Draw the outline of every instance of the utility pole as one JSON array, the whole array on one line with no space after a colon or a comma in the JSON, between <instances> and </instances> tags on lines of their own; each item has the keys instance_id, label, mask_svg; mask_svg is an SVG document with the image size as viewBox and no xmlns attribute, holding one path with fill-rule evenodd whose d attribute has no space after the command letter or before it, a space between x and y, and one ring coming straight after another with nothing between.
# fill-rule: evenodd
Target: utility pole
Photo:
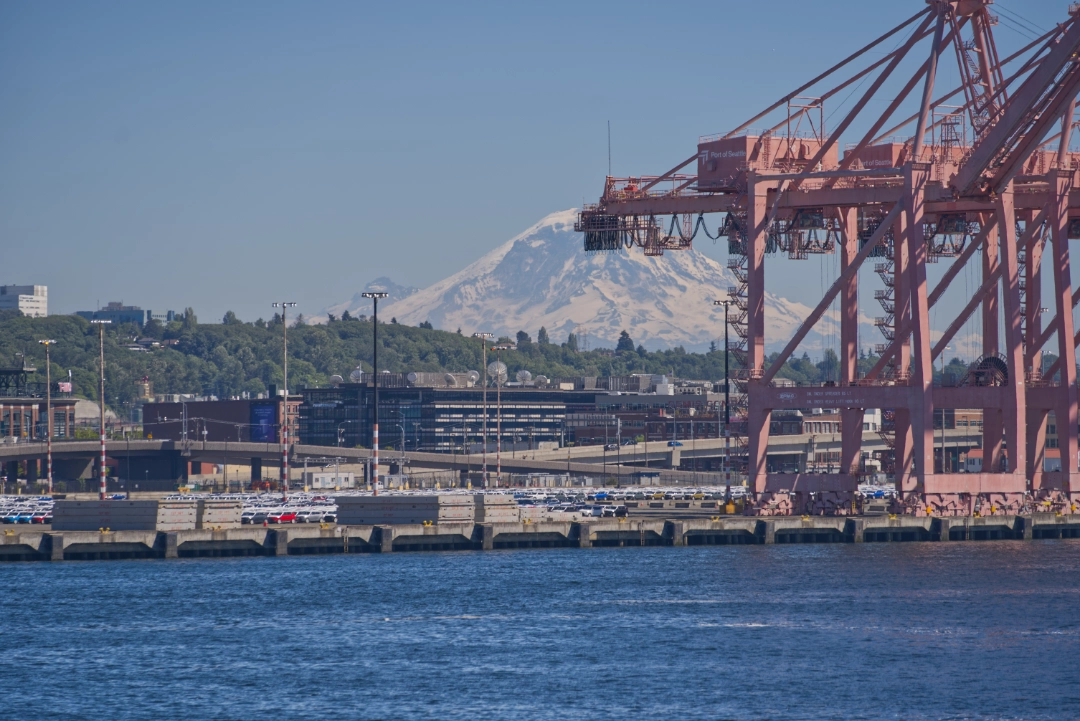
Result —
<instances>
[{"instance_id":1,"label":"utility pole","mask_svg":"<svg viewBox=\"0 0 1080 721\"><path fill-rule=\"evenodd\" d=\"M99 500L106 500L106 474L107 470L106 461L105 411L103 334L105 325L112 322L108 320L90 320L92 324L99 325L99 355L100 383L99 390L100 412L100 441Z\"/></svg>"},{"instance_id":2,"label":"utility pole","mask_svg":"<svg viewBox=\"0 0 1080 721\"><path fill-rule=\"evenodd\" d=\"M945 426L945 410L943 407L941 410L942 423L941 432L941 473L948 473L946 466L946 449ZM953 346L946 345L940 356L941 360L941 367L942 385L944 385L945 351L952 350Z\"/></svg>"},{"instance_id":3,"label":"utility pole","mask_svg":"<svg viewBox=\"0 0 1080 721\"><path fill-rule=\"evenodd\" d=\"M281 308L281 317L283 328L283 376L284 394L282 432L282 501L287 501L289 478L289 460L288 456L289 434L288 401L287 348L287 325L286 314L287 308L296 306L297 302L275 302L271 306Z\"/></svg>"},{"instance_id":4,"label":"utility pole","mask_svg":"<svg viewBox=\"0 0 1080 721\"><path fill-rule=\"evenodd\" d=\"M378 420L379 406L379 395L378 391L379 383L377 360L377 306L379 298L388 298L388 292L363 292L361 297L370 298L373 302L373 366L374 388L373 429L372 458L372 479L373 495L378 496L378 468L379 430Z\"/></svg>"},{"instance_id":5,"label":"utility pole","mask_svg":"<svg viewBox=\"0 0 1080 721\"><path fill-rule=\"evenodd\" d=\"M41 344L45 346L46 358L47 393L46 407L47 421L46 425L47 443L47 482L48 494L51 496L53 492L53 472L52 449L53 427L53 417L51 405L51 369L50 346L57 341L50 339L37 341Z\"/></svg>"},{"instance_id":6,"label":"utility pole","mask_svg":"<svg viewBox=\"0 0 1080 721\"><path fill-rule=\"evenodd\" d=\"M482 394L482 475L484 488L488 488L487 453L487 417L486 392L488 383L486 355L488 339L494 338L494 334L485 332L475 332L472 337L481 339L482 349L483 381Z\"/></svg>"}]
</instances>

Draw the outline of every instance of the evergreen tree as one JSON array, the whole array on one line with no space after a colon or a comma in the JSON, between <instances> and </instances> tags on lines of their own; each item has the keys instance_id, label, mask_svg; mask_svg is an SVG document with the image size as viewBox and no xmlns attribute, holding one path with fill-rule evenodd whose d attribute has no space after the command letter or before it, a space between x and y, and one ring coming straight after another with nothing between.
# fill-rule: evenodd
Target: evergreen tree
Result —
<instances>
[{"instance_id":1,"label":"evergreen tree","mask_svg":"<svg viewBox=\"0 0 1080 721\"><path fill-rule=\"evenodd\" d=\"M223 325L238 325L243 323L241 322L233 311L229 310L225 314L222 321Z\"/></svg>"},{"instance_id":2,"label":"evergreen tree","mask_svg":"<svg viewBox=\"0 0 1080 721\"><path fill-rule=\"evenodd\" d=\"M425 320L426 321L421 322L418 327L422 329L424 329L433 330L433 326L430 322Z\"/></svg>"},{"instance_id":3,"label":"evergreen tree","mask_svg":"<svg viewBox=\"0 0 1080 721\"><path fill-rule=\"evenodd\" d=\"M527 347L532 344L532 339L526 331L519 330L516 335L516 342L519 348L523 347Z\"/></svg>"},{"instance_id":4,"label":"evergreen tree","mask_svg":"<svg viewBox=\"0 0 1080 721\"><path fill-rule=\"evenodd\" d=\"M349 311L345 310L342 314L341 319L344 323L346 321L350 321L353 319Z\"/></svg>"},{"instance_id":5,"label":"evergreen tree","mask_svg":"<svg viewBox=\"0 0 1080 721\"><path fill-rule=\"evenodd\" d=\"M163 326L159 320L153 318L144 325L142 332L143 336L159 340L163 339L165 330Z\"/></svg>"},{"instance_id":6,"label":"evergreen tree","mask_svg":"<svg viewBox=\"0 0 1080 721\"><path fill-rule=\"evenodd\" d=\"M538 331L537 340L538 345L549 345L549 339L548 334L545 327L542 326Z\"/></svg>"},{"instance_id":7,"label":"evergreen tree","mask_svg":"<svg viewBox=\"0 0 1080 721\"><path fill-rule=\"evenodd\" d=\"M619 337L616 347L616 352L633 352L635 348L634 344L629 334L626 330L622 330Z\"/></svg>"},{"instance_id":8,"label":"evergreen tree","mask_svg":"<svg viewBox=\"0 0 1080 721\"><path fill-rule=\"evenodd\" d=\"M577 338L575 334L571 332L570 334L569 332L565 346L569 351L576 352L578 349L578 343Z\"/></svg>"},{"instance_id":9,"label":"evergreen tree","mask_svg":"<svg viewBox=\"0 0 1080 721\"><path fill-rule=\"evenodd\" d=\"M197 326L197 318L194 311L191 307L185 309L182 320L182 330L187 331L194 331Z\"/></svg>"},{"instance_id":10,"label":"evergreen tree","mask_svg":"<svg viewBox=\"0 0 1080 721\"><path fill-rule=\"evenodd\" d=\"M335 314L331 313L328 312L328 323L333 323L337 321L337 318Z\"/></svg>"}]
</instances>

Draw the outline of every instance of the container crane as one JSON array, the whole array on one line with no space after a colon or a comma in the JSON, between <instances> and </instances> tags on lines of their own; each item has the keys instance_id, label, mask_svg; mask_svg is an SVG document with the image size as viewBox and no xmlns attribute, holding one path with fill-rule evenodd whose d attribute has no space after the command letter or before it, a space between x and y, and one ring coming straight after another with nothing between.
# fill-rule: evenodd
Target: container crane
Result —
<instances>
[{"instance_id":1,"label":"container crane","mask_svg":"<svg viewBox=\"0 0 1080 721\"><path fill-rule=\"evenodd\" d=\"M1076 334L1072 318L1080 293L1072 290L1068 240L1080 237L1079 155L1069 152L1075 100L1080 87L1080 6L1073 4L1065 21L1008 57L998 58L990 0L928 0L927 6L729 132L699 138L696 153L663 174L606 179L600 202L583 207L576 224L587 252L641 249L651 257L688 248L699 233L726 238L735 285L726 290L737 311L729 317L737 339L726 348L741 366L737 379L744 401L733 422L757 514L845 514L855 511L865 409L882 409L888 449L883 460L896 481L898 512L920 515L1004 514L1035 510L1080 513L1077 437ZM815 254L839 254L839 276L780 354L768 364L765 355L766 258L781 254L798 261ZM843 440L839 473L776 473L767 468L766 451L772 410L815 407L840 408ZM779 387L775 375L829 308L837 300L840 308L840 381L817 386ZM934 455L934 413L937 408L982 408L984 466L980 473L956 473ZM858 271L871 256L884 287L873 294L885 314L877 323L884 337L876 366L866 373L858 372ZM962 326L978 312L983 353L954 387L935 386L932 365ZM968 264L981 264L982 284L937 340L930 335L929 310L940 302L950 284ZM1048 412L1056 414L1061 471L1043 471ZM846 89L857 99L835 128L825 129L824 105ZM954 56L961 84L943 93L936 87L940 66ZM1054 288L1051 308L1040 308L1043 260L1048 260ZM1042 349L1056 336L1057 363L1042 374ZM927 263L950 263L936 287L928 288ZM905 59L926 57L913 75L894 77ZM895 118L903 104L921 90L916 113ZM840 143L854 126L868 128L841 152ZM709 233L705 215L722 214L716 236ZM875 97L889 100L880 115L866 110ZM890 39L898 47L873 60ZM881 93L890 80L903 83L898 90ZM1044 326L1041 311L1054 313Z\"/></svg>"}]
</instances>

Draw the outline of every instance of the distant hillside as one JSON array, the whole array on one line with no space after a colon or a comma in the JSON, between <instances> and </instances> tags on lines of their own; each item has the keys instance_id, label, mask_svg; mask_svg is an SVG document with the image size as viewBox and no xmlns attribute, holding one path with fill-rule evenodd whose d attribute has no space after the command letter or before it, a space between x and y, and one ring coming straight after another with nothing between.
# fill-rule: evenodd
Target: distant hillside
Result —
<instances>
[{"instance_id":1,"label":"distant hillside","mask_svg":"<svg viewBox=\"0 0 1080 721\"><path fill-rule=\"evenodd\" d=\"M115 408L136 399L136 381L148 375L157 393L190 393L223 397L266 391L268 384L282 385L281 355L283 326L278 322L243 323L230 312L223 324L201 324L190 311L181 322L146 328L147 335L175 341L175 345L142 352L126 348L140 333L134 325L109 326L106 335L106 401ZM628 342L635 350L577 352L566 344L540 343L535 335L521 341L519 351L502 353L511 374L522 369L552 377L587 375L623 375L636 372L671 374L685 378L716 380L723 378L723 352L691 353L678 349L647 353L631 338ZM83 319L72 315L33 319L0 312L0 366L10 367L21 361L15 354L23 353L29 363L37 366L44 381L44 351L36 341L45 337L57 340L52 351L53 379L65 379L71 369L76 396L97 399L97 330ZM359 365L370 371L372 327L370 321L338 321L325 324L289 327L290 389L327 384L332 373L345 376ZM380 369L396 372L481 370L481 347L478 340L451 332L380 323ZM815 365L805 358L785 368L780 375L801 380L820 380L833 366L832 359Z\"/></svg>"}]
</instances>

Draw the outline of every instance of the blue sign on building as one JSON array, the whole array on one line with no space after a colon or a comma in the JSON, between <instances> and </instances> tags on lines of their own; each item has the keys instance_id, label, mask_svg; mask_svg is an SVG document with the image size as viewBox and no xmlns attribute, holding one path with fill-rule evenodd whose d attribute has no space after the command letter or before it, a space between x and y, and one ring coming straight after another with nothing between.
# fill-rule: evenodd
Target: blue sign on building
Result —
<instances>
[{"instance_id":1,"label":"blue sign on building","mask_svg":"<svg viewBox=\"0 0 1080 721\"><path fill-rule=\"evenodd\" d=\"M250 438L252 442L265 442L269 443L278 442L277 423L277 404L257 404L253 403L250 408L250 417L251 429Z\"/></svg>"}]
</instances>

